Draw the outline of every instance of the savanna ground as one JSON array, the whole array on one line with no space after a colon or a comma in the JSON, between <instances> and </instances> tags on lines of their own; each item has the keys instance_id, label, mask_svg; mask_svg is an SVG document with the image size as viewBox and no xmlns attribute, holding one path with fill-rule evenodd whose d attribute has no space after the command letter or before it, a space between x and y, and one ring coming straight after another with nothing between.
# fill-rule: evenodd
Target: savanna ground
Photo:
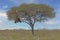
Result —
<instances>
[{"instance_id":1,"label":"savanna ground","mask_svg":"<svg viewBox=\"0 0 60 40\"><path fill-rule=\"evenodd\" d=\"M60 40L60 30L36 30L34 31L35 33L34 37L33 35L32 37L31 30L0 30L0 40Z\"/></svg>"}]
</instances>

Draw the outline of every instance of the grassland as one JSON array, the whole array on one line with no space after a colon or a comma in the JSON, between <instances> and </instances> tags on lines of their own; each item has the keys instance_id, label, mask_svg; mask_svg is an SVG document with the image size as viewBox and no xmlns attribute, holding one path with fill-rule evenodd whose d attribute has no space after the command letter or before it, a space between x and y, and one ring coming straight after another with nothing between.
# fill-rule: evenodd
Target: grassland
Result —
<instances>
[{"instance_id":1,"label":"grassland","mask_svg":"<svg viewBox=\"0 0 60 40\"><path fill-rule=\"evenodd\" d=\"M32 37L31 30L0 30L0 40L60 40L60 30L36 30L34 31L35 33L34 37L33 35Z\"/></svg>"}]
</instances>

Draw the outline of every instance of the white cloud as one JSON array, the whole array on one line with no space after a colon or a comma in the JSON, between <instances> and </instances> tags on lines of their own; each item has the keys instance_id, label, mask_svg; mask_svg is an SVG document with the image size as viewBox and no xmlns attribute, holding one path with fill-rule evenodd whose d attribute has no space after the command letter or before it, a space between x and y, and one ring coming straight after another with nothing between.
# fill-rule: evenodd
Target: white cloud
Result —
<instances>
[{"instance_id":1,"label":"white cloud","mask_svg":"<svg viewBox=\"0 0 60 40\"><path fill-rule=\"evenodd\" d=\"M31 3L35 2L33 1L35 0L30 0Z\"/></svg>"},{"instance_id":2,"label":"white cloud","mask_svg":"<svg viewBox=\"0 0 60 40\"><path fill-rule=\"evenodd\" d=\"M0 25L0 30L5 30L6 29L10 30L19 29L25 29L25 28L22 28L22 26L17 26L13 27L15 26L4 25L6 26ZM26 30L27 29L28 29L27 27Z\"/></svg>"},{"instance_id":3,"label":"white cloud","mask_svg":"<svg viewBox=\"0 0 60 40\"><path fill-rule=\"evenodd\" d=\"M55 12L60 14L60 5L57 5L55 9Z\"/></svg>"},{"instance_id":4,"label":"white cloud","mask_svg":"<svg viewBox=\"0 0 60 40\"><path fill-rule=\"evenodd\" d=\"M56 20L51 20L44 22L47 24L55 24L60 23L60 21Z\"/></svg>"},{"instance_id":5,"label":"white cloud","mask_svg":"<svg viewBox=\"0 0 60 40\"><path fill-rule=\"evenodd\" d=\"M56 29L60 29L60 26L57 26Z\"/></svg>"},{"instance_id":6,"label":"white cloud","mask_svg":"<svg viewBox=\"0 0 60 40\"><path fill-rule=\"evenodd\" d=\"M0 17L4 17L7 18L7 17L6 13L2 12L0 12Z\"/></svg>"},{"instance_id":7,"label":"white cloud","mask_svg":"<svg viewBox=\"0 0 60 40\"><path fill-rule=\"evenodd\" d=\"M35 0L21 0L23 1L17 0L9 0L15 4L20 5L22 3L34 3Z\"/></svg>"},{"instance_id":8,"label":"white cloud","mask_svg":"<svg viewBox=\"0 0 60 40\"><path fill-rule=\"evenodd\" d=\"M4 5L3 8L8 8L8 6L6 5Z\"/></svg>"},{"instance_id":9,"label":"white cloud","mask_svg":"<svg viewBox=\"0 0 60 40\"><path fill-rule=\"evenodd\" d=\"M6 26L2 26L1 25L0 30L10 29L14 29L15 28L11 28Z\"/></svg>"},{"instance_id":10,"label":"white cloud","mask_svg":"<svg viewBox=\"0 0 60 40\"><path fill-rule=\"evenodd\" d=\"M0 26L4 23L2 22L4 21L0 20Z\"/></svg>"},{"instance_id":11,"label":"white cloud","mask_svg":"<svg viewBox=\"0 0 60 40\"><path fill-rule=\"evenodd\" d=\"M6 13L7 10L0 9L0 13Z\"/></svg>"},{"instance_id":12,"label":"white cloud","mask_svg":"<svg viewBox=\"0 0 60 40\"><path fill-rule=\"evenodd\" d=\"M0 19L0 24L2 22Z\"/></svg>"},{"instance_id":13,"label":"white cloud","mask_svg":"<svg viewBox=\"0 0 60 40\"><path fill-rule=\"evenodd\" d=\"M9 0L12 2L15 4L17 4L21 2L17 0L16 0Z\"/></svg>"}]
</instances>

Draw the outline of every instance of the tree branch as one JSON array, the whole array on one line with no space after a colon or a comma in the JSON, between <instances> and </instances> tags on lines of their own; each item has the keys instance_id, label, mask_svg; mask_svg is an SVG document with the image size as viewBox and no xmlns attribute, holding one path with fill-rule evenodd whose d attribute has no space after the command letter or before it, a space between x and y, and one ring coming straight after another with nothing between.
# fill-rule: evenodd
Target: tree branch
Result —
<instances>
[{"instance_id":1,"label":"tree branch","mask_svg":"<svg viewBox=\"0 0 60 40\"><path fill-rule=\"evenodd\" d=\"M25 21L21 21L27 23L29 25L31 25L27 22Z\"/></svg>"}]
</instances>

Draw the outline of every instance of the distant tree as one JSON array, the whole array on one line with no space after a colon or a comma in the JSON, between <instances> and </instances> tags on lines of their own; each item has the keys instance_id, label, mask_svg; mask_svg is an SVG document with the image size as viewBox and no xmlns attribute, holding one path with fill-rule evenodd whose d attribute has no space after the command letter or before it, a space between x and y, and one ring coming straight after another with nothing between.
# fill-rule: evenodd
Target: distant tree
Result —
<instances>
[{"instance_id":1,"label":"distant tree","mask_svg":"<svg viewBox=\"0 0 60 40\"><path fill-rule=\"evenodd\" d=\"M51 19L55 17L55 14L54 9L47 5L43 4L23 4L17 7L13 7L9 10L7 11L7 15L9 20L14 20L15 23L21 22L25 22L25 23L29 24L32 30L32 34L34 35L34 24L38 21L39 22L43 22L47 20Z\"/></svg>"}]
</instances>

